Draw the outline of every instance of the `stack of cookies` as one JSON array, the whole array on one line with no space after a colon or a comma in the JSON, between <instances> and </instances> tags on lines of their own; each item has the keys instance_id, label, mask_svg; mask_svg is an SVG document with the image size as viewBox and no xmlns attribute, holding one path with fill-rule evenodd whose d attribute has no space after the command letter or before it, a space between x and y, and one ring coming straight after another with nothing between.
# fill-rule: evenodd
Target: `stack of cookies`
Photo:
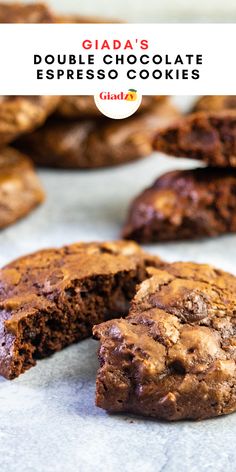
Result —
<instances>
[{"instance_id":1,"label":"stack of cookies","mask_svg":"<svg viewBox=\"0 0 236 472\"><path fill-rule=\"evenodd\" d=\"M206 166L190 170L174 171L163 175L135 199L130 208L127 220L123 230L123 238L130 238L144 243L173 240L198 238L236 232L236 96L206 96L198 100L192 113L177 120L175 124L157 133L154 139L154 149L174 157L184 157L198 160Z\"/></svg>"},{"instance_id":2,"label":"stack of cookies","mask_svg":"<svg viewBox=\"0 0 236 472\"><path fill-rule=\"evenodd\" d=\"M95 105L93 97L87 96L74 96L58 97L54 96L28 97L17 96L7 97L1 96L0 101L0 171L1 176L0 185L1 204L0 209L0 229L7 226L28 213L33 208L44 200L44 193L40 183L34 171L33 163L40 166L69 169L91 169L122 164L152 154L152 141L156 130L169 124L179 113L166 97L144 97L138 113L134 116L125 120L113 120L105 118L99 111ZM62 23L107 22L106 19L83 17L76 15L61 16L54 13L44 4L0 3L0 23ZM12 147L6 149L10 142Z\"/></svg>"}]
</instances>

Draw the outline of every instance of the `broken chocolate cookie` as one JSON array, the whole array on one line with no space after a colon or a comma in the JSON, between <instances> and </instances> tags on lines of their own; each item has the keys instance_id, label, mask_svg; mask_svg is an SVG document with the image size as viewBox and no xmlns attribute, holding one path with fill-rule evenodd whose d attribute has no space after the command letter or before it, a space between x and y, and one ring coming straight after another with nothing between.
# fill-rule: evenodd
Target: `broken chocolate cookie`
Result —
<instances>
[{"instance_id":1,"label":"broken chocolate cookie","mask_svg":"<svg viewBox=\"0 0 236 472\"><path fill-rule=\"evenodd\" d=\"M127 314L129 303L135 293L136 284L145 279L148 274L146 269L150 265L162 265L160 259L145 253L134 242L110 242L108 243L78 243L58 249L43 250L17 260L8 265L0 271L0 374L9 379L13 379L23 372L36 364L36 360L47 356L75 342L83 339L91 335L93 325L116 316Z\"/></svg>"},{"instance_id":2,"label":"broken chocolate cookie","mask_svg":"<svg viewBox=\"0 0 236 472\"><path fill-rule=\"evenodd\" d=\"M152 270L153 276L142 283L133 301L129 316L125 319L113 320L94 327L94 336L100 340L99 358L100 368L97 378L96 404L109 412L125 412L143 415L165 420L202 419L230 413L236 410L236 318L236 280L234 276L209 266L183 262L171 264L164 270Z\"/></svg>"}]
</instances>

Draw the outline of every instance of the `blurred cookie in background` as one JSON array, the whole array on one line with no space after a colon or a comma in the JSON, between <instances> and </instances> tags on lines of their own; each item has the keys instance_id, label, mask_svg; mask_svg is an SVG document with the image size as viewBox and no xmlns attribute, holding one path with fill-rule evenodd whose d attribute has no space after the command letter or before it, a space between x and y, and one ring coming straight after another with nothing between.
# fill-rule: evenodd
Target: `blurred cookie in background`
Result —
<instances>
[{"instance_id":1,"label":"blurred cookie in background","mask_svg":"<svg viewBox=\"0 0 236 472\"><path fill-rule=\"evenodd\" d=\"M56 96L0 96L0 147L1 147L17 138L20 135L24 133L30 132L39 126L43 124L47 117L54 111L58 104L60 99Z\"/></svg>"},{"instance_id":2,"label":"blurred cookie in background","mask_svg":"<svg viewBox=\"0 0 236 472\"><path fill-rule=\"evenodd\" d=\"M33 166L30 160L15 149L8 147L1 151L0 152L0 229L1 229L13 223L17 220L25 216L35 207L44 201L44 193L39 180L36 174Z\"/></svg>"},{"instance_id":3,"label":"blurred cookie in background","mask_svg":"<svg viewBox=\"0 0 236 472\"><path fill-rule=\"evenodd\" d=\"M93 96L63 96L60 101L56 112L60 116L64 118L71 119L75 119L85 117L101 117L103 116L95 104ZM147 110L155 105L160 103L167 102L167 96L143 96L141 104L137 112L142 112Z\"/></svg>"},{"instance_id":4,"label":"blurred cookie in background","mask_svg":"<svg viewBox=\"0 0 236 472\"><path fill-rule=\"evenodd\" d=\"M122 120L112 120L107 118L97 119L69 121L52 118L41 128L30 134L26 135L15 143L18 148L29 154L37 165L59 168L94 168L115 166L147 156L152 153L152 140L157 130L168 125L179 116L178 110L170 103L163 102L154 106L144 113L133 115L132 117Z\"/></svg>"},{"instance_id":5,"label":"blurred cookie in background","mask_svg":"<svg viewBox=\"0 0 236 472\"><path fill-rule=\"evenodd\" d=\"M165 129L157 132L153 142L154 149L174 157L184 157L199 160L204 162L208 165L215 167L236 167L236 110L226 110L215 112L198 112L187 115L178 120L174 125L169 126Z\"/></svg>"},{"instance_id":6,"label":"blurred cookie in background","mask_svg":"<svg viewBox=\"0 0 236 472\"><path fill-rule=\"evenodd\" d=\"M54 23L54 16L47 5L43 3L32 3L28 4L22 3L10 3L0 2L0 23Z\"/></svg>"},{"instance_id":7,"label":"blurred cookie in background","mask_svg":"<svg viewBox=\"0 0 236 472\"><path fill-rule=\"evenodd\" d=\"M236 110L236 95L233 96L204 96L199 99L195 104L193 109L192 112L203 111L220 111L230 109Z\"/></svg>"}]
</instances>

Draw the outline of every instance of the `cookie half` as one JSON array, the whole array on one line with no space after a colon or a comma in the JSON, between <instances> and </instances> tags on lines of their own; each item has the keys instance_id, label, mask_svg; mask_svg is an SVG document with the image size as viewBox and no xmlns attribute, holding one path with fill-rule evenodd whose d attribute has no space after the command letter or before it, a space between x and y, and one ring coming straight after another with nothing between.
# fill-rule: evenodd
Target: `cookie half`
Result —
<instances>
[{"instance_id":1,"label":"cookie half","mask_svg":"<svg viewBox=\"0 0 236 472\"><path fill-rule=\"evenodd\" d=\"M236 370L235 366L236 352L235 320L236 300L236 277L210 266L191 263L173 263L164 270L152 270L153 276L142 283L133 301L129 316L125 319L108 321L94 328L94 336L100 340L99 358L100 368L97 378L96 395L96 402L98 406L110 412L127 412L166 420L203 419L230 413L236 410Z\"/></svg>"},{"instance_id":2,"label":"cookie half","mask_svg":"<svg viewBox=\"0 0 236 472\"><path fill-rule=\"evenodd\" d=\"M0 374L9 379L14 378L36 364L36 360L47 356L75 342L90 336L93 324L118 316L127 314L129 303L135 292L136 285L148 276L147 269L148 265L158 265L162 264L159 258L150 256L142 251L134 242L110 242L108 243L80 243L58 249L43 250L17 260L7 266L0 271Z\"/></svg>"},{"instance_id":3,"label":"cookie half","mask_svg":"<svg viewBox=\"0 0 236 472\"><path fill-rule=\"evenodd\" d=\"M4 228L26 215L36 206L43 202L44 198L44 192L31 162L28 158L10 147L0 151L0 229Z\"/></svg>"}]
</instances>

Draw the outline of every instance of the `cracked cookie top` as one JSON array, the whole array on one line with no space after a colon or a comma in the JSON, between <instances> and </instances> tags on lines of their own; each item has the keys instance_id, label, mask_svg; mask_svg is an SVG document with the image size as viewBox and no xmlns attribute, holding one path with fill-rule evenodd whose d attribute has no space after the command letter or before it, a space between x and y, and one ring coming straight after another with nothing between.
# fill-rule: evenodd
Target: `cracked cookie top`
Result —
<instances>
[{"instance_id":1,"label":"cracked cookie top","mask_svg":"<svg viewBox=\"0 0 236 472\"><path fill-rule=\"evenodd\" d=\"M94 336L100 340L101 346L99 355L101 364L97 382L97 405L112 411L129 411L166 419L205 418L233 411L236 407L235 379L236 339L236 277L207 265L182 262L168 265L165 269L149 269L153 276L143 282L132 302L129 316L125 319L110 321L94 328Z\"/></svg>"},{"instance_id":2,"label":"cracked cookie top","mask_svg":"<svg viewBox=\"0 0 236 472\"><path fill-rule=\"evenodd\" d=\"M46 249L20 258L3 268L0 272L0 310L1 314L6 310L8 319L7 326L14 331L15 322L25 316L30 316L35 309L47 307L68 288L73 280L82 286L85 279L98 276L115 275L122 271L126 272L142 270L147 266L161 263L159 258L146 253L136 244L132 242L115 241L103 243L78 243L56 249Z\"/></svg>"}]
</instances>

